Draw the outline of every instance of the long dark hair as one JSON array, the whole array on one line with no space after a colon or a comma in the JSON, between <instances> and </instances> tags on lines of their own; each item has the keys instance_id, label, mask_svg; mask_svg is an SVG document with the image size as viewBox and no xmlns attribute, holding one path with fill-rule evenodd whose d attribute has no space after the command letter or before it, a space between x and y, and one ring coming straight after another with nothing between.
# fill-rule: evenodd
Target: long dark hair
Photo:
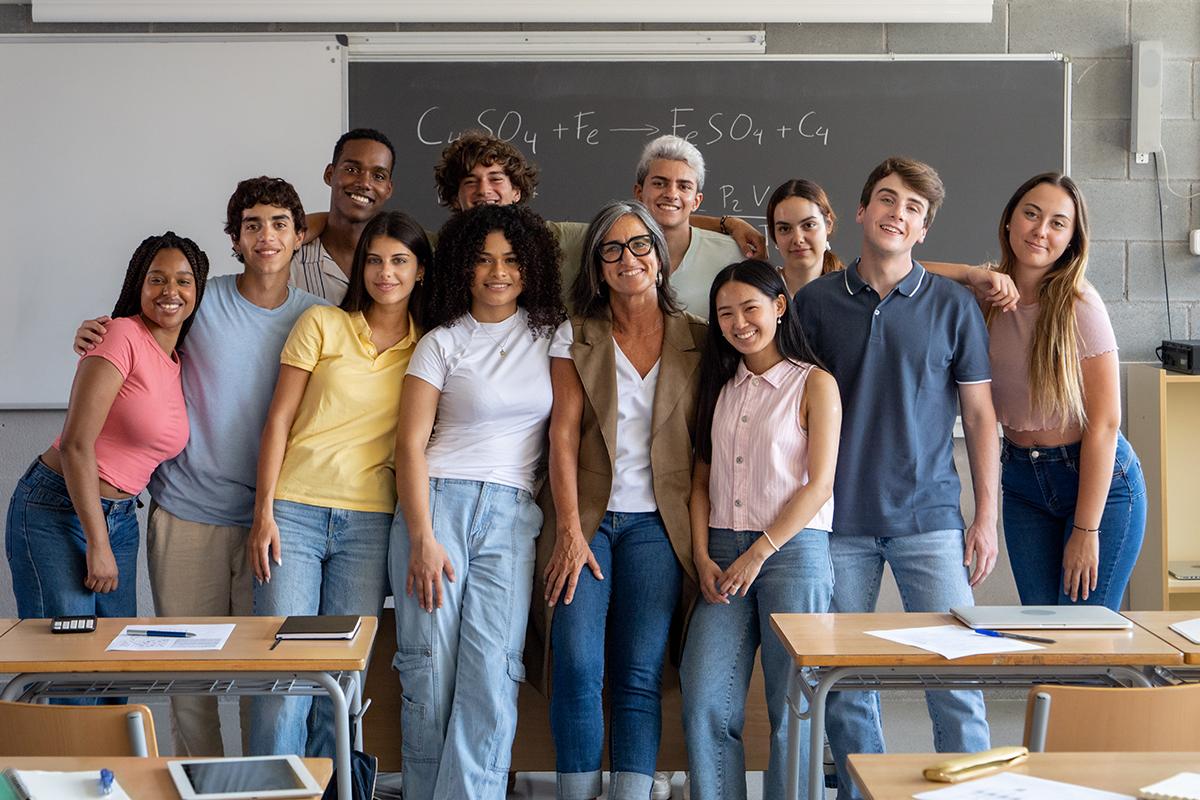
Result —
<instances>
[{"instance_id":1,"label":"long dark hair","mask_svg":"<svg viewBox=\"0 0 1200 800\"><path fill-rule=\"evenodd\" d=\"M132 256L128 266L121 291L111 314L113 318L138 316L141 312L141 291L151 264L161 250L170 249L180 250L191 267L196 285L195 300L192 312L182 324L176 343L176 348L181 346L201 304L206 284L209 268L209 258L192 239L178 236L171 230L159 236L150 236L143 240Z\"/></svg>"},{"instance_id":2,"label":"long dark hair","mask_svg":"<svg viewBox=\"0 0 1200 800\"><path fill-rule=\"evenodd\" d=\"M429 329L441 325L450 325L469 312L472 303L471 288L476 264L488 235L497 231L502 233L512 247L519 266L523 289L517 300L518 306L527 309L529 327L534 337L549 337L566 316L561 299L558 242L542 218L527 207L518 205L482 205L454 215L445 223L439 233L432 277L426 270L425 324Z\"/></svg>"},{"instance_id":3,"label":"long dark hair","mask_svg":"<svg viewBox=\"0 0 1200 800\"><path fill-rule=\"evenodd\" d=\"M736 281L750 286L772 300L781 295L788 299L788 291L778 270L766 262L752 259L728 265L715 276L709 294L709 311L708 342L702 354L699 389L696 446L698 456L708 464L712 460L712 426L715 409L721 389L735 375L743 357L725 338L720 329L716 308L718 291L725 284ZM798 316L789 300L782 318L776 330L774 341L781 355L786 359L823 366L808 343Z\"/></svg>"},{"instance_id":4,"label":"long dark hair","mask_svg":"<svg viewBox=\"0 0 1200 800\"><path fill-rule=\"evenodd\" d=\"M365 285L365 262L372 240L381 237L391 238L404 244L415 256L419 267L430 268L433 261L433 249L422 227L407 214L397 211L385 211L374 216L366 225L361 233L354 253L347 291L339 307L346 312L367 312L374 302ZM417 325L422 325L421 302L421 283L417 282L408 300L408 311Z\"/></svg>"}]
</instances>

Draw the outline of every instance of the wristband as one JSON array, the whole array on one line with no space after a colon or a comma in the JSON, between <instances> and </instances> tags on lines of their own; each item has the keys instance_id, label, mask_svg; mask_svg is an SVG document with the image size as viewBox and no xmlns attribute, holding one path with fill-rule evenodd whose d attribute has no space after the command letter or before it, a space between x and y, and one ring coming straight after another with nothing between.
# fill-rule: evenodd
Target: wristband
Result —
<instances>
[{"instance_id":1,"label":"wristband","mask_svg":"<svg viewBox=\"0 0 1200 800\"><path fill-rule=\"evenodd\" d=\"M1084 532L1095 533L1099 534L1100 530L1099 528L1091 529L1080 526L1076 524L1072 524L1073 529L1079 530Z\"/></svg>"},{"instance_id":2,"label":"wristband","mask_svg":"<svg viewBox=\"0 0 1200 800\"><path fill-rule=\"evenodd\" d=\"M764 530L763 535L776 553L780 552L780 548L776 545L769 535L769 533Z\"/></svg>"},{"instance_id":3,"label":"wristband","mask_svg":"<svg viewBox=\"0 0 1200 800\"><path fill-rule=\"evenodd\" d=\"M722 234L729 235L729 230L727 229L726 222L729 217L726 215L722 215L719 219L719 229Z\"/></svg>"}]
</instances>

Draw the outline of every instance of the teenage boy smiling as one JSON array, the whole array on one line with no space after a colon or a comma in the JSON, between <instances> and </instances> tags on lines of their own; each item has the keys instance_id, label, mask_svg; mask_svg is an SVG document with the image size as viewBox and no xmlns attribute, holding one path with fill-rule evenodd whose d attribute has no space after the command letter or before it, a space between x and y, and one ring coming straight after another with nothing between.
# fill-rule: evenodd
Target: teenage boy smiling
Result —
<instances>
[{"instance_id":1,"label":"teenage boy smiling","mask_svg":"<svg viewBox=\"0 0 1200 800\"><path fill-rule=\"evenodd\" d=\"M889 158L874 169L864 186L856 218L863 228L862 256L845 270L819 277L797 293L794 303L810 342L839 383L844 414L835 485L835 511L830 546L835 578L832 612L869 612L875 609L884 563L891 565L906 611L941 611L973 603L971 587L984 580L996 563L998 442L991 398L987 332L978 307L967 290L928 271L912 258L912 248L923 241L945 194L941 180L930 166L910 159ZM827 727L838 770L839 799L860 797L844 767L846 754L884 751L877 693L839 692L829 697ZM933 691L926 694L938 752L975 752L990 746L983 697L978 691ZM952 431L957 407L961 410L975 498L975 518L966 528L959 507L960 485L953 463Z\"/></svg>"},{"instance_id":2,"label":"teenage boy smiling","mask_svg":"<svg viewBox=\"0 0 1200 800\"><path fill-rule=\"evenodd\" d=\"M161 616L249 616L252 612L253 586L244 547L253 515L259 441L276 380L281 348L296 319L309 307L326 301L288 285L291 260L301 244L305 215L293 186L278 178L261 177L240 181L228 204L225 228L244 271L210 279L181 355L183 389L191 434L183 453L157 468L148 486L152 500L148 514L147 555L156 613ZM223 754L216 698L173 697L176 755L219 756ZM85 322L77 333L76 348L81 354L101 339L107 318Z\"/></svg>"}]
</instances>

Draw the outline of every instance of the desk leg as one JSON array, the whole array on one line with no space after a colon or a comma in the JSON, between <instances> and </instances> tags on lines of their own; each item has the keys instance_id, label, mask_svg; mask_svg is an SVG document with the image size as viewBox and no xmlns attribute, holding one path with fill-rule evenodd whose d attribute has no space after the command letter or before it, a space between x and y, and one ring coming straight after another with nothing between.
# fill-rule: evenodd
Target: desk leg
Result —
<instances>
[{"instance_id":1,"label":"desk leg","mask_svg":"<svg viewBox=\"0 0 1200 800\"><path fill-rule=\"evenodd\" d=\"M353 673L352 680L353 691L349 700L349 710L351 717L355 722L353 732L354 748L360 751L364 751L363 736L363 725L361 715L363 710L362 695L365 677L363 672Z\"/></svg>"},{"instance_id":2,"label":"desk leg","mask_svg":"<svg viewBox=\"0 0 1200 800\"><path fill-rule=\"evenodd\" d=\"M802 695L801 685L804 680L802 668L793 667L787 694L788 716L787 797L791 800L799 800L800 782L800 724L801 720L800 705L800 699Z\"/></svg>"},{"instance_id":3,"label":"desk leg","mask_svg":"<svg viewBox=\"0 0 1200 800\"><path fill-rule=\"evenodd\" d=\"M26 688L34 682L35 675L27 674L19 674L13 676L5 686L2 693L0 693L0 700L8 702L14 702L19 701Z\"/></svg>"},{"instance_id":4,"label":"desk leg","mask_svg":"<svg viewBox=\"0 0 1200 800\"><path fill-rule=\"evenodd\" d=\"M337 680L330 673L320 672L299 674L297 676L311 681L322 686L328 694L333 704L333 716L335 728L335 749L334 772L338 782L338 800L352 800L351 781L351 747L349 707L346 696Z\"/></svg>"}]
</instances>

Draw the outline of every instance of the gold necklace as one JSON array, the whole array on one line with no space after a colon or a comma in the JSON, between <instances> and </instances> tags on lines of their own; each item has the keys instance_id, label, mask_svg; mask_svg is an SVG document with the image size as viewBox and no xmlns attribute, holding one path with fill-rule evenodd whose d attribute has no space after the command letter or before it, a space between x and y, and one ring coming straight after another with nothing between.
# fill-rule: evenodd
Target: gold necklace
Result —
<instances>
[{"instance_id":1,"label":"gold necklace","mask_svg":"<svg viewBox=\"0 0 1200 800\"><path fill-rule=\"evenodd\" d=\"M501 359L505 358L508 353L507 349L509 337L516 326L510 326L509 330L505 333L503 341L498 341L486 327L486 323L477 322L480 328L485 334L499 349L499 354Z\"/></svg>"}]
</instances>

